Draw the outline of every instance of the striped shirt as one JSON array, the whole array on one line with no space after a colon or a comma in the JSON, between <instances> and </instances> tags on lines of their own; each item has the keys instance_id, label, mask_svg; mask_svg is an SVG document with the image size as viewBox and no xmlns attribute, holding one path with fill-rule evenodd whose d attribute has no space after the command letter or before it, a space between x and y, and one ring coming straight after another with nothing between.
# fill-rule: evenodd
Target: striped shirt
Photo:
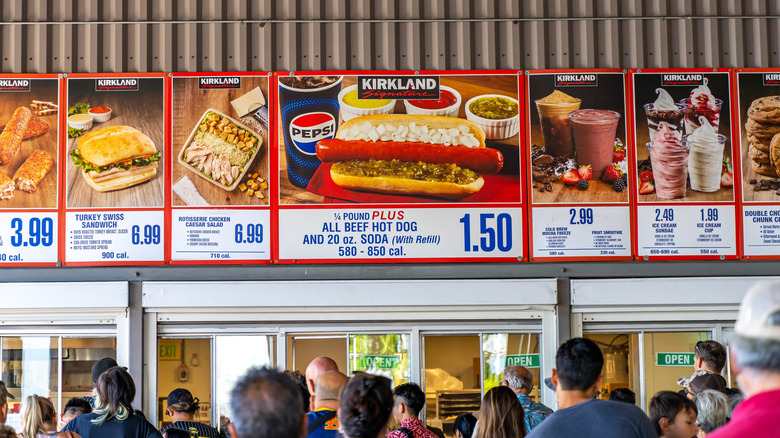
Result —
<instances>
[{"instance_id":1,"label":"striped shirt","mask_svg":"<svg viewBox=\"0 0 780 438\"><path fill-rule=\"evenodd\" d=\"M168 426L165 427L160 430L161 434L170 428L174 427L189 432L192 438L226 438L224 434L212 427L198 422L184 421L177 421Z\"/></svg>"}]
</instances>

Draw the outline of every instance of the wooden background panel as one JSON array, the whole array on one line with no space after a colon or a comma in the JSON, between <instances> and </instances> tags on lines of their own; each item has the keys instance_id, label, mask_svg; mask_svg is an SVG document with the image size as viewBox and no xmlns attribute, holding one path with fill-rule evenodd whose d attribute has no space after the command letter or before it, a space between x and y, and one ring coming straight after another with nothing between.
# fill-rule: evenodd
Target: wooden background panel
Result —
<instances>
[{"instance_id":1,"label":"wooden background panel","mask_svg":"<svg viewBox=\"0 0 780 438\"><path fill-rule=\"evenodd\" d=\"M108 192L99 192L89 186L83 178L81 169L77 168L68 156L67 163L67 187L66 204L68 208L152 207L163 208L165 189L164 172L166 157L164 129L163 78L139 78L139 91L95 91L95 79L68 79L68 106L80 102L86 102L93 106L105 106L112 109L111 119L106 122L93 124L92 130L119 125L131 126L150 137L161 155L156 174L153 178L143 183L120 190ZM68 153L76 148L80 138L68 139Z\"/></svg>"},{"instance_id":2,"label":"wooden background panel","mask_svg":"<svg viewBox=\"0 0 780 438\"><path fill-rule=\"evenodd\" d=\"M0 202L0 209L11 208L57 208L57 202L58 162L58 137L57 114L41 116L49 125L49 131L43 135L22 141L19 151L14 157L11 162L4 166L0 166L0 171L12 178L14 174L27 158L37 149L46 151L53 157L55 162L52 168L33 193L29 193L16 189L12 199ZM58 103L58 79L39 79L31 81L31 92L6 92L0 93L0 125L6 125L17 107L29 106L33 100L41 100L54 103Z\"/></svg>"},{"instance_id":3,"label":"wooden background panel","mask_svg":"<svg viewBox=\"0 0 780 438\"><path fill-rule=\"evenodd\" d=\"M198 90L198 77L173 78L173 96L172 157L173 161L172 174L173 184L186 176L192 181L200 194L212 205L267 205L268 190L264 190L265 199L249 196L237 189L229 191L214 185L178 162L178 157L191 133L198 125L205 111L209 109L217 110L240 122L239 116L230 102L245 94L256 87L260 87L268 105L268 76L242 76L240 89L222 89ZM268 133L261 135L263 142L255 159L250 164L247 174L257 173L267 181L268 177ZM174 193L172 197L172 205L179 206L187 205ZM248 180L245 175L243 181Z\"/></svg>"}]
</instances>

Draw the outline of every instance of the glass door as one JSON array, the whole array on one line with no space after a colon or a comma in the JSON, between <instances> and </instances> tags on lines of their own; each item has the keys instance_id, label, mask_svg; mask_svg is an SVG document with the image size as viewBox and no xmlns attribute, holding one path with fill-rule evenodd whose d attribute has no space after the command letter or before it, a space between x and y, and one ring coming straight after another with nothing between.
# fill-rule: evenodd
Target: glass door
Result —
<instances>
[{"instance_id":1,"label":"glass door","mask_svg":"<svg viewBox=\"0 0 780 438\"><path fill-rule=\"evenodd\" d=\"M352 334L348 336L349 344L348 376L358 372L364 372L372 374L385 376L391 380L393 387L409 381L411 369L408 350L409 334Z\"/></svg>"}]
</instances>

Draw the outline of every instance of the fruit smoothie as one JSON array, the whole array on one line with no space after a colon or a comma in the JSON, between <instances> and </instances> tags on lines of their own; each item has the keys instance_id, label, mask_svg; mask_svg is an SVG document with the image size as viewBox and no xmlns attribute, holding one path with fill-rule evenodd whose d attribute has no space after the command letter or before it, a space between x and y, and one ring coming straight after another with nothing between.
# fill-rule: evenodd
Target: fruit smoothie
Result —
<instances>
[{"instance_id":1,"label":"fruit smoothie","mask_svg":"<svg viewBox=\"0 0 780 438\"><path fill-rule=\"evenodd\" d=\"M708 78L703 78L703 84L693 90L688 98L679 101L685 106L685 130L686 134L693 134L694 130L700 127L699 117L704 116L717 133L719 126L720 113L723 101L714 97L708 87Z\"/></svg>"},{"instance_id":2,"label":"fruit smoothie","mask_svg":"<svg viewBox=\"0 0 780 438\"><path fill-rule=\"evenodd\" d=\"M700 127L691 134L682 137L682 141L690 150L688 166L692 190L703 192L714 192L720 190L720 183L724 148L726 140L726 136L716 133L715 128L710 125L705 116L699 116Z\"/></svg>"},{"instance_id":3,"label":"fruit smoothie","mask_svg":"<svg viewBox=\"0 0 780 438\"><path fill-rule=\"evenodd\" d=\"M594 179L601 177L605 170L612 162L617 126L621 115L614 111L595 109L586 109L573 112L569 114L571 121L578 166L591 165Z\"/></svg>"},{"instance_id":4,"label":"fruit smoothie","mask_svg":"<svg viewBox=\"0 0 780 438\"><path fill-rule=\"evenodd\" d=\"M539 115L545 149L545 153L557 157L573 158L575 150L572 135L571 122L568 115L571 112L580 109L581 99L575 98L557 90L541 99L535 101Z\"/></svg>"},{"instance_id":5,"label":"fruit smoothie","mask_svg":"<svg viewBox=\"0 0 780 438\"><path fill-rule=\"evenodd\" d=\"M672 97L662 88L657 88L656 91L658 97L655 102L644 105L649 132L649 139L654 139L657 133L659 123L663 121L672 129L677 130L681 135L684 134L684 127L683 120L685 105L679 103L675 103Z\"/></svg>"},{"instance_id":6,"label":"fruit smoothie","mask_svg":"<svg viewBox=\"0 0 780 438\"><path fill-rule=\"evenodd\" d=\"M652 144L648 144L650 154L656 193L659 198L670 199L686 196L686 185L688 174L688 164L689 148L684 145L678 132L671 129L665 122L661 122Z\"/></svg>"}]
</instances>

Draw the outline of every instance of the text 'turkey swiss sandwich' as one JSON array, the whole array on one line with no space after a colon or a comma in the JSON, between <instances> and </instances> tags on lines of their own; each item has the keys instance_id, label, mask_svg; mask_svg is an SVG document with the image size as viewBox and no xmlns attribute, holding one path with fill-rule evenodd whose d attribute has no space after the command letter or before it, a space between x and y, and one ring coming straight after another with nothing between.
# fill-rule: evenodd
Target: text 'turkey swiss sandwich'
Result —
<instances>
[{"instance_id":1,"label":"text 'turkey swiss sandwich'","mask_svg":"<svg viewBox=\"0 0 780 438\"><path fill-rule=\"evenodd\" d=\"M79 139L77 148L71 152L71 159L82 171L82 175L90 186L101 192L123 189L148 180L156 175L160 155L151 139L136 129L128 126L111 126L89 132Z\"/></svg>"}]
</instances>

